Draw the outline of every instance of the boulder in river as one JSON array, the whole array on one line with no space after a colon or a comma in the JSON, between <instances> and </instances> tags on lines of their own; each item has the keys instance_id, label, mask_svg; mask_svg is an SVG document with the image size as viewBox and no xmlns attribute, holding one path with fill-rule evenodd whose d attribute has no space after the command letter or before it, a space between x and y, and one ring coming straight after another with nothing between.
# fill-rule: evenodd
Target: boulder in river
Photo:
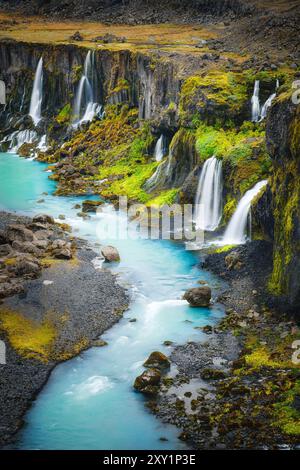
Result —
<instances>
[{"instance_id":1,"label":"boulder in river","mask_svg":"<svg viewBox=\"0 0 300 470\"><path fill-rule=\"evenodd\" d=\"M161 373L158 369L152 368L151 368L145 371L144 372L136 378L134 384L134 388L138 391L142 393L154 395L154 394L158 393L158 388L161 378Z\"/></svg>"},{"instance_id":2,"label":"boulder in river","mask_svg":"<svg viewBox=\"0 0 300 470\"><path fill-rule=\"evenodd\" d=\"M87 212L96 212L97 210L103 203L102 201L90 200L84 200L82 204L82 212L86 213Z\"/></svg>"},{"instance_id":3,"label":"boulder in river","mask_svg":"<svg viewBox=\"0 0 300 470\"><path fill-rule=\"evenodd\" d=\"M168 358L162 353L158 351L154 351L156 352L152 352L148 358L143 365L148 368L155 368L161 370L167 369L170 368L170 362Z\"/></svg>"},{"instance_id":4,"label":"boulder in river","mask_svg":"<svg viewBox=\"0 0 300 470\"><path fill-rule=\"evenodd\" d=\"M208 286L201 286L203 287L192 288L186 291L182 299L187 300L187 301L191 306L196 307L207 307L210 305L211 295L211 288Z\"/></svg>"},{"instance_id":5,"label":"boulder in river","mask_svg":"<svg viewBox=\"0 0 300 470\"><path fill-rule=\"evenodd\" d=\"M103 256L106 262L116 262L120 261L120 256L118 251L115 247L111 246L105 246L101 248L101 253Z\"/></svg>"}]
</instances>

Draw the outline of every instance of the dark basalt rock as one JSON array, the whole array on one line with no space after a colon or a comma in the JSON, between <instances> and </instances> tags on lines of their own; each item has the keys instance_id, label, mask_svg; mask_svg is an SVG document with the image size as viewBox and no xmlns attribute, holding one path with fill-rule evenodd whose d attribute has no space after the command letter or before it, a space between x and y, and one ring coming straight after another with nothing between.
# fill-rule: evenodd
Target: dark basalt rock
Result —
<instances>
[{"instance_id":1,"label":"dark basalt rock","mask_svg":"<svg viewBox=\"0 0 300 470\"><path fill-rule=\"evenodd\" d=\"M160 382L161 378L161 373L158 369L150 368L150 369L144 372L139 376L136 378L133 387L138 391L147 394L156 394L158 391L158 386Z\"/></svg>"},{"instance_id":2,"label":"dark basalt rock","mask_svg":"<svg viewBox=\"0 0 300 470\"><path fill-rule=\"evenodd\" d=\"M211 291L210 287L206 286L201 287L193 288L192 288L187 291L186 292L183 297L183 299L188 301L187 302L193 307L207 307L210 305L211 295Z\"/></svg>"},{"instance_id":3,"label":"dark basalt rock","mask_svg":"<svg viewBox=\"0 0 300 470\"><path fill-rule=\"evenodd\" d=\"M170 362L168 358L162 353L157 351L154 352L153 351L143 365L148 368L155 368L161 370L167 369L170 368Z\"/></svg>"},{"instance_id":4,"label":"dark basalt rock","mask_svg":"<svg viewBox=\"0 0 300 470\"><path fill-rule=\"evenodd\" d=\"M96 212L97 210L103 203L102 201L88 200L82 202L82 212Z\"/></svg>"}]
</instances>

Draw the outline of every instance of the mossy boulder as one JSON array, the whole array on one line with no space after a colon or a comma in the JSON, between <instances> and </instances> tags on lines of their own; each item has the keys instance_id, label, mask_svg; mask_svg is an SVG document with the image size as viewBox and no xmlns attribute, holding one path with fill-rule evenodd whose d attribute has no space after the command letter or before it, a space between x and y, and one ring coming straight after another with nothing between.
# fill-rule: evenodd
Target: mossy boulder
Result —
<instances>
[{"instance_id":1,"label":"mossy boulder","mask_svg":"<svg viewBox=\"0 0 300 470\"><path fill-rule=\"evenodd\" d=\"M210 305L211 297L211 288L208 286L200 286L202 287L192 288L186 291L183 297L183 299L187 301L192 307L207 307Z\"/></svg>"},{"instance_id":2,"label":"mossy boulder","mask_svg":"<svg viewBox=\"0 0 300 470\"><path fill-rule=\"evenodd\" d=\"M120 255L118 251L115 247L111 246L105 246L101 248L101 253L104 258L106 262L116 262L120 261Z\"/></svg>"},{"instance_id":3,"label":"mossy boulder","mask_svg":"<svg viewBox=\"0 0 300 470\"><path fill-rule=\"evenodd\" d=\"M213 70L207 73L190 77L183 84L180 95L179 114L181 125L189 127L197 127L197 123L204 121L210 124L218 122L227 123L231 121L239 123L247 118L249 98L246 87L242 75L236 73Z\"/></svg>"},{"instance_id":4,"label":"mossy boulder","mask_svg":"<svg viewBox=\"0 0 300 470\"><path fill-rule=\"evenodd\" d=\"M82 212L86 213L87 212L97 212L97 209L104 203L101 201L91 200L87 200L82 202Z\"/></svg>"},{"instance_id":5,"label":"mossy boulder","mask_svg":"<svg viewBox=\"0 0 300 470\"><path fill-rule=\"evenodd\" d=\"M154 351L156 352L152 352L148 358L143 365L148 368L155 368L161 370L167 369L170 368L170 362L168 358L162 353L158 351Z\"/></svg>"},{"instance_id":6,"label":"mossy boulder","mask_svg":"<svg viewBox=\"0 0 300 470\"><path fill-rule=\"evenodd\" d=\"M160 383L161 379L161 373L158 369L152 368L150 368L135 379L134 385L133 385L135 389L136 390L142 393L147 394L154 395L158 393L158 387Z\"/></svg>"}]
</instances>

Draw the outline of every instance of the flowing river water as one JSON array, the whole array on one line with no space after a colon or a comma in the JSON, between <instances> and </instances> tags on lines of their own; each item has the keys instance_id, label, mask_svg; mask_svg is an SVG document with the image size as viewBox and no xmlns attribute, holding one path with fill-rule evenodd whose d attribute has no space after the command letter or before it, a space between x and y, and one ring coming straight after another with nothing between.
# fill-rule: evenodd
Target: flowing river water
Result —
<instances>
[{"instance_id":1,"label":"flowing river water","mask_svg":"<svg viewBox=\"0 0 300 470\"><path fill-rule=\"evenodd\" d=\"M55 183L47 178L46 165L20 158L16 155L0 153L0 209L31 215L38 213L48 213L57 218L59 214L64 214L67 222L73 227L74 235L87 239L92 245L98 242L105 244L110 243L118 248L122 260L114 269L122 283L127 285L132 295L130 306L124 317L101 337L108 342L108 346L90 349L71 360L58 365L53 371L48 382L35 401L25 417L25 425L19 434L17 447L23 449L177 449L186 447L178 438L181 430L162 423L145 408L145 398L131 388L135 378L143 371L142 363L152 351L159 350L169 355L173 349L162 344L167 340L180 344L190 341L201 341L205 337L197 327L215 323L223 314L222 306L215 305L210 308L192 308L181 299L185 289L197 286L198 279L207 280L212 287L218 289L220 281L209 273L199 268L199 253L186 250L183 244L166 240L115 240L99 239L97 228L106 222L122 215L110 213L94 216L85 221L78 217L74 205L87 197L54 197ZM174 374L177 370L171 369L170 374ZM138 321L130 322L133 318Z\"/></svg>"}]
</instances>

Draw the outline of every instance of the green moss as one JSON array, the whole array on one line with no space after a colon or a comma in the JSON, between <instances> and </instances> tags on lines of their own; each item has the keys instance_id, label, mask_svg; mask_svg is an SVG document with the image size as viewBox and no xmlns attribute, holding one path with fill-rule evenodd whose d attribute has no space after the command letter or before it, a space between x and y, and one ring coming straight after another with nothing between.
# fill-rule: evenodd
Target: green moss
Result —
<instances>
[{"instance_id":1,"label":"green moss","mask_svg":"<svg viewBox=\"0 0 300 470\"><path fill-rule=\"evenodd\" d=\"M226 245L215 249L214 252L215 253L225 253L231 250L236 246L234 245Z\"/></svg>"},{"instance_id":2,"label":"green moss","mask_svg":"<svg viewBox=\"0 0 300 470\"><path fill-rule=\"evenodd\" d=\"M214 155L223 160L223 166L227 173L226 184L229 194L225 207L225 220L227 220L232 214L236 204L236 198L242 195L259 181L268 177L271 171L271 160L266 150L264 132L261 128L253 126L251 123L244 124L239 131L235 129L225 129L214 126L207 126L202 123L198 128L196 132L196 149L200 156L200 160L203 161Z\"/></svg>"},{"instance_id":3,"label":"green moss","mask_svg":"<svg viewBox=\"0 0 300 470\"><path fill-rule=\"evenodd\" d=\"M298 380L283 396L280 402L276 403L274 406L274 419L273 426L279 427L285 434L299 436L300 434L300 412L293 405L295 398L300 395L300 381Z\"/></svg>"},{"instance_id":4,"label":"green moss","mask_svg":"<svg viewBox=\"0 0 300 470\"><path fill-rule=\"evenodd\" d=\"M169 190L163 191L157 196L147 202L147 206L150 206L161 207L165 205L169 205L170 206L174 203L179 190L177 189L171 189Z\"/></svg>"},{"instance_id":5,"label":"green moss","mask_svg":"<svg viewBox=\"0 0 300 470\"><path fill-rule=\"evenodd\" d=\"M0 310L0 329L6 334L11 345L17 353L26 358L34 358L46 363L51 358L53 344L56 337L56 331L51 321L47 319L40 323L35 322L18 312L2 307Z\"/></svg>"},{"instance_id":6,"label":"green moss","mask_svg":"<svg viewBox=\"0 0 300 470\"><path fill-rule=\"evenodd\" d=\"M194 76L188 78L183 84L180 95L179 114L182 121L186 121L195 123L197 118L207 120L207 113L210 109L214 110L215 117L225 121L229 119L228 113L233 117L241 112L247 100L247 88L243 82L241 74L216 70L212 70L204 75Z\"/></svg>"},{"instance_id":7,"label":"green moss","mask_svg":"<svg viewBox=\"0 0 300 470\"><path fill-rule=\"evenodd\" d=\"M59 113L56 118L56 121L60 124L64 124L69 122L71 117L72 109L70 104L68 103L63 107Z\"/></svg>"},{"instance_id":8,"label":"green moss","mask_svg":"<svg viewBox=\"0 0 300 470\"><path fill-rule=\"evenodd\" d=\"M272 189L274 200L274 217L275 221L274 234L276 250L274 250L273 263L273 271L268 284L269 291L275 295L282 295L288 293L290 282L290 265L293 260L293 254L300 251L300 244L294 243L293 239L295 224L295 220L299 220L300 214L300 183L297 177L298 173L298 165L295 160L291 160L284 167L280 166L275 170L272 180Z\"/></svg>"}]
</instances>

